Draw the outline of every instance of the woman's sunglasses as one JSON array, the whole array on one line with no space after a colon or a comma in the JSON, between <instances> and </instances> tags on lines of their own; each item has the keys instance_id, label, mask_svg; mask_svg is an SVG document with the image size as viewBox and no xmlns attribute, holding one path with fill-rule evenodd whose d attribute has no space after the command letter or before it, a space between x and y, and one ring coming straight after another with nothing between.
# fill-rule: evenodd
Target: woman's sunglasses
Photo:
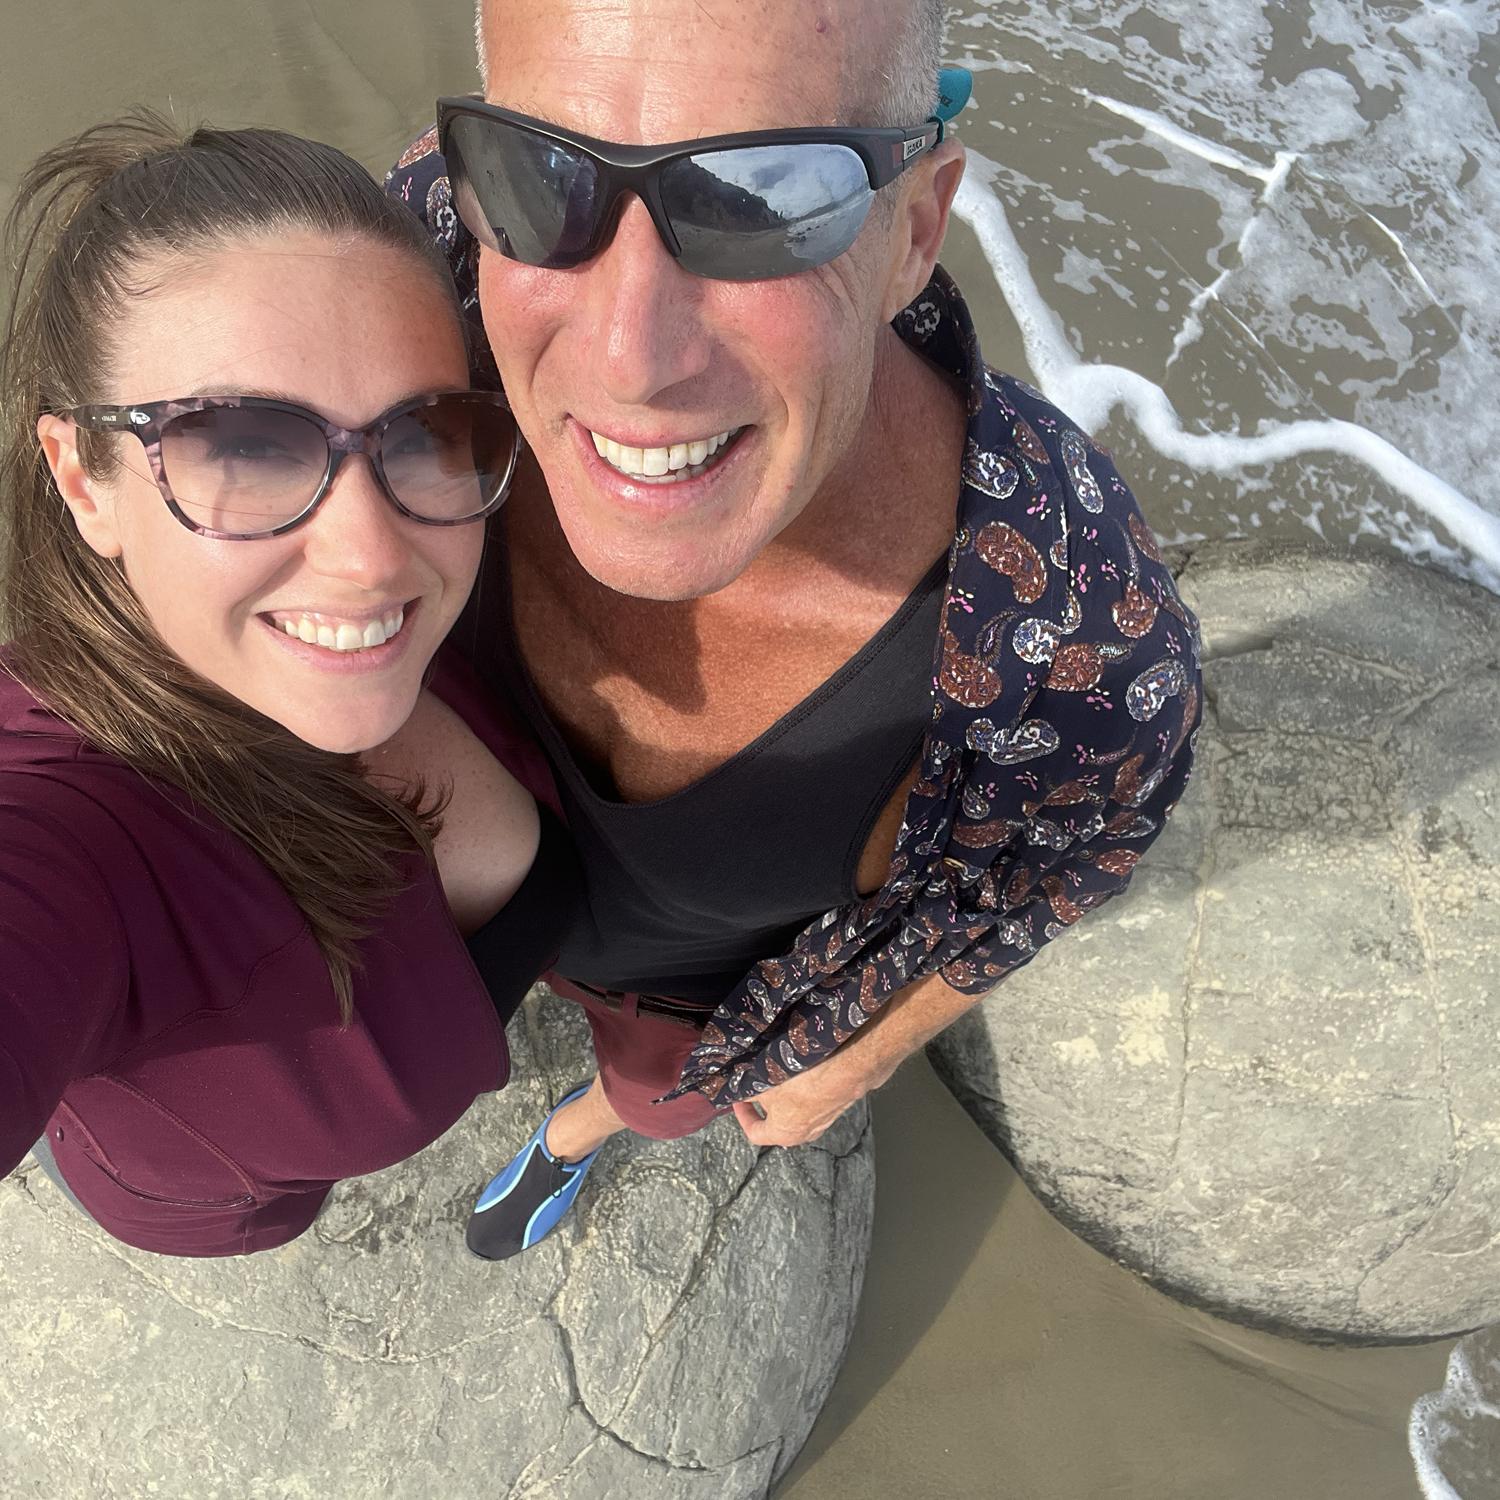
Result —
<instances>
[{"instance_id":1,"label":"woman's sunglasses","mask_svg":"<svg viewBox=\"0 0 1500 1500\"><path fill-rule=\"evenodd\" d=\"M364 453L385 496L402 516L428 525L451 526L475 521L495 511L508 494L520 443L517 426L503 395L464 390L431 395L400 403L360 429L342 428L305 407L277 400L246 396L198 397L133 405L85 405L68 413L81 428L134 434L141 440L161 494L177 520L197 534L223 540L249 540L281 535L309 519L326 496L345 458Z\"/></svg>"},{"instance_id":2,"label":"woman's sunglasses","mask_svg":"<svg viewBox=\"0 0 1500 1500\"><path fill-rule=\"evenodd\" d=\"M527 265L558 269L578 266L608 243L623 195L633 193L645 204L663 244L687 271L704 278L743 281L787 276L825 264L850 248L867 217L876 192L944 138L945 125L968 98L970 78L962 68L942 71L938 115L913 128L803 128L749 132L653 146L620 145L595 139L469 97L438 100L439 137L459 217L482 244Z\"/></svg>"}]
</instances>

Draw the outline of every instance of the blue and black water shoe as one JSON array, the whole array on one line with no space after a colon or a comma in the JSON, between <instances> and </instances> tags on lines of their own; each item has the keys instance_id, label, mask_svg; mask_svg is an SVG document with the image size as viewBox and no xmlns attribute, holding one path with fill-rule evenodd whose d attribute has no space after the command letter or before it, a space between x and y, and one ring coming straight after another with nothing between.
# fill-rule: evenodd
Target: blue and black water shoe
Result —
<instances>
[{"instance_id":1,"label":"blue and black water shoe","mask_svg":"<svg viewBox=\"0 0 1500 1500\"><path fill-rule=\"evenodd\" d=\"M505 1260L534 1245L552 1231L571 1206L599 1149L577 1162L567 1163L551 1155L545 1144L547 1125L560 1108L587 1093L590 1082L574 1089L551 1110L521 1150L483 1190L475 1205L465 1231L466 1245L475 1256L492 1261Z\"/></svg>"}]
</instances>

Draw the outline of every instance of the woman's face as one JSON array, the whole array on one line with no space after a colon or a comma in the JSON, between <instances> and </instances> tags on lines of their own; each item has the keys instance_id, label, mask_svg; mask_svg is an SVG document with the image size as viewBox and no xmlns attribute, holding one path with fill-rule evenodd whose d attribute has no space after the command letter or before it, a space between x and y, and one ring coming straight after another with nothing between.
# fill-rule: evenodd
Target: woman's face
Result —
<instances>
[{"instance_id":1,"label":"woman's face","mask_svg":"<svg viewBox=\"0 0 1500 1500\"><path fill-rule=\"evenodd\" d=\"M49 444L43 418L43 443L84 540L100 554L120 557L129 583L166 645L196 672L310 744L335 752L364 752L393 736L415 706L425 670L467 599L480 561L484 523L441 528L410 521L388 503L365 458L347 458L315 516L283 536L226 542L193 534L168 511L137 438L114 437L121 466L105 480L89 478L67 460L71 438ZM429 270L409 255L359 239L341 241L307 231L237 241L208 253L186 272L163 273L156 289L132 300L114 342L119 357L103 401L122 405L198 395L249 394L295 402L345 427L360 427L408 397L468 386L466 355L455 312ZM348 651L351 628L372 639L399 620L400 628L386 644Z\"/></svg>"}]
</instances>

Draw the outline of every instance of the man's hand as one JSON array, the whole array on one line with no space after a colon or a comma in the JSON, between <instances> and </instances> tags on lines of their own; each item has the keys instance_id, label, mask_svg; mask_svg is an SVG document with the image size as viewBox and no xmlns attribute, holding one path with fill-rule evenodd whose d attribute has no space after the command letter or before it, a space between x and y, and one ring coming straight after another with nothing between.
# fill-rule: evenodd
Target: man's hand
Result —
<instances>
[{"instance_id":1,"label":"man's hand","mask_svg":"<svg viewBox=\"0 0 1500 1500\"><path fill-rule=\"evenodd\" d=\"M732 1106L747 1139L754 1145L791 1147L815 1141L873 1086L859 1072L843 1063L839 1052L822 1063L756 1096L755 1101Z\"/></svg>"},{"instance_id":2,"label":"man's hand","mask_svg":"<svg viewBox=\"0 0 1500 1500\"><path fill-rule=\"evenodd\" d=\"M867 1024L824 1062L758 1095L753 1102L734 1104L734 1112L748 1140L758 1146L794 1146L816 1140L854 1103L884 1083L899 1064L979 1000L948 987L939 976L930 976L895 994Z\"/></svg>"}]
</instances>

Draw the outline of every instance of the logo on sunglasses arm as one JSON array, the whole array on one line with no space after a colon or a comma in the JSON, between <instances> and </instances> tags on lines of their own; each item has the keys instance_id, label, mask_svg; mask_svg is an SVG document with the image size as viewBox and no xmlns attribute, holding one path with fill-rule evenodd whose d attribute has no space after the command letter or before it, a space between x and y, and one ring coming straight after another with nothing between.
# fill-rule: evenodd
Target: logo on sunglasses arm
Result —
<instances>
[{"instance_id":1,"label":"logo on sunglasses arm","mask_svg":"<svg viewBox=\"0 0 1500 1500\"><path fill-rule=\"evenodd\" d=\"M910 160L924 149L926 143L921 137L903 143L902 160L903 164Z\"/></svg>"}]
</instances>

